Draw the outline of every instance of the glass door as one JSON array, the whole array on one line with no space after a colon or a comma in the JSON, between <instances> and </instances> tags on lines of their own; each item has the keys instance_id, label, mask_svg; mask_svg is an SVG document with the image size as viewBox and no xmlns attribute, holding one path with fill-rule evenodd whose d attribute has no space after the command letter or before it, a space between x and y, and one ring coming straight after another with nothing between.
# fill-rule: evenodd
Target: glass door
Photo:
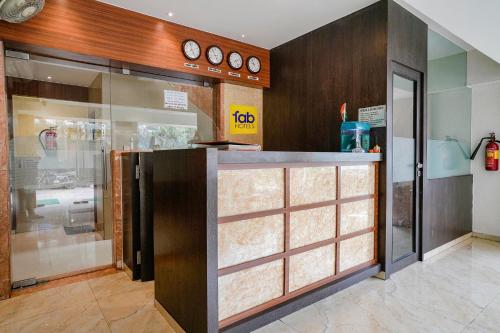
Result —
<instances>
[{"instance_id":1,"label":"glass door","mask_svg":"<svg viewBox=\"0 0 500 333\"><path fill-rule=\"evenodd\" d=\"M397 64L393 64L394 69L392 79L393 86L392 99L392 131L393 141L392 162L393 166L392 171L392 259L395 270L417 260L419 251L420 201L422 169L421 148L421 84L420 73Z\"/></svg>"},{"instance_id":2,"label":"glass door","mask_svg":"<svg viewBox=\"0 0 500 333\"><path fill-rule=\"evenodd\" d=\"M113 236L112 231L111 206L105 204L106 198L110 198L109 153L111 146L111 129L108 79L109 73L100 68L89 66L83 67L70 62L32 56L29 60L6 57L6 73L10 136L10 167L12 218L12 252L11 261L13 286L24 286L42 281L108 266L113 264L112 248Z\"/></svg>"}]
</instances>

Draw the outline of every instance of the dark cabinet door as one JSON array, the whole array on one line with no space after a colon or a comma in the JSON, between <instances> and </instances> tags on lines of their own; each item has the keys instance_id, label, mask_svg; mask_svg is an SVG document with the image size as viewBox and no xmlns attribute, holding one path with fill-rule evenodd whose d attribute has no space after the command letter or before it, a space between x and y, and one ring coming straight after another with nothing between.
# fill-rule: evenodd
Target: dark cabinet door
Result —
<instances>
[{"instance_id":1,"label":"dark cabinet door","mask_svg":"<svg viewBox=\"0 0 500 333\"><path fill-rule=\"evenodd\" d=\"M140 222L141 244L141 252L142 256L141 267L141 277L142 281L149 281L154 279L154 261L153 226L153 153L151 152L139 153L139 161L140 175L139 179L140 197Z\"/></svg>"}]
</instances>

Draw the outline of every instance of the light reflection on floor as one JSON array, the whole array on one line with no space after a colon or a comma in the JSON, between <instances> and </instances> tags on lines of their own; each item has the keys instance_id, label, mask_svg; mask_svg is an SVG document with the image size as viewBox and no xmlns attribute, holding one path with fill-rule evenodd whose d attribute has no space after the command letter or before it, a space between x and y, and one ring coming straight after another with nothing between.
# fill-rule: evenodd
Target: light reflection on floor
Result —
<instances>
[{"instance_id":1,"label":"light reflection on floor","mask_svg":"<svg viewBox=\"0 0 500 333\"><path fill-rule=\"evenodd\" d=\"M52 200L57 203L39 207L34 210L40 218L22 221L16 225L17 232L12 235L12 255L11 260L13 282L31 278L42 279L68 273L111 264L112 260L112 240L102 240L102 235L95 232L68 234L64 231L64 226L79 225L94 225L94 205L93 201L94 193L92 187L69 189L56 189L37 191L37 202L46 202ZM75 211L82 212L75 215Z\"/></svg>"}]
</instances>

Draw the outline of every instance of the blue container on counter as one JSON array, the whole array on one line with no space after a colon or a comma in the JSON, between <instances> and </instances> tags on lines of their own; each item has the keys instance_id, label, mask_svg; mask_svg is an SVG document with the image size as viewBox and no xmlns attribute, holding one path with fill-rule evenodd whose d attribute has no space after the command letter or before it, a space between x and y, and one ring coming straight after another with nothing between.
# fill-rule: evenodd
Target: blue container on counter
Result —
<instances>
[{"instance_id":1,"label":"blue container on counter","mask_svg":"<svg viewBox=\"0 0 500 333\"><path fill-rule=\"evenodd\" d=\"M369 123L363 122L348 121L342 123L341 128L341 152L368 152L370 148L370 127Z\"/></svg>"}]
</instances>

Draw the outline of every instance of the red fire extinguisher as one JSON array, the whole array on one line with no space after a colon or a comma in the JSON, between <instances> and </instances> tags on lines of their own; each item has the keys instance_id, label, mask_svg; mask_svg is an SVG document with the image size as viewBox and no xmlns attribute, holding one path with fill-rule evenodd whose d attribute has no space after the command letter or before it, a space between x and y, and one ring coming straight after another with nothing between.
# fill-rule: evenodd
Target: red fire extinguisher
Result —
<instances>
[{"instance_id":1,"label":"red fire extinguisher","mask_svg":"<svg viewBox=\"0 0 500 333\"><path fill-rule=\"evenodd\" d=\"M471 160L474 159L481 145L484 140L489 140L486 146L485 155L485 169L488 171L499 171L499 145L500 141L496 140L495 132L491 132L489 137L482 138L480 142L471 156Z\"/></svg>"},{"instance_id":2,"label":"red fire extinguisher","mask_svg":"<svg viewBox=\"0 0 500 333\"><path fill-rule=\"evenodd\" d=\"M57 136L56 127L50 127L49 129L45 129L40 132L39 135L39 139L40 143L46 152L47 151L52 151L57 150Z\"/></svg>"}]
</instances>

